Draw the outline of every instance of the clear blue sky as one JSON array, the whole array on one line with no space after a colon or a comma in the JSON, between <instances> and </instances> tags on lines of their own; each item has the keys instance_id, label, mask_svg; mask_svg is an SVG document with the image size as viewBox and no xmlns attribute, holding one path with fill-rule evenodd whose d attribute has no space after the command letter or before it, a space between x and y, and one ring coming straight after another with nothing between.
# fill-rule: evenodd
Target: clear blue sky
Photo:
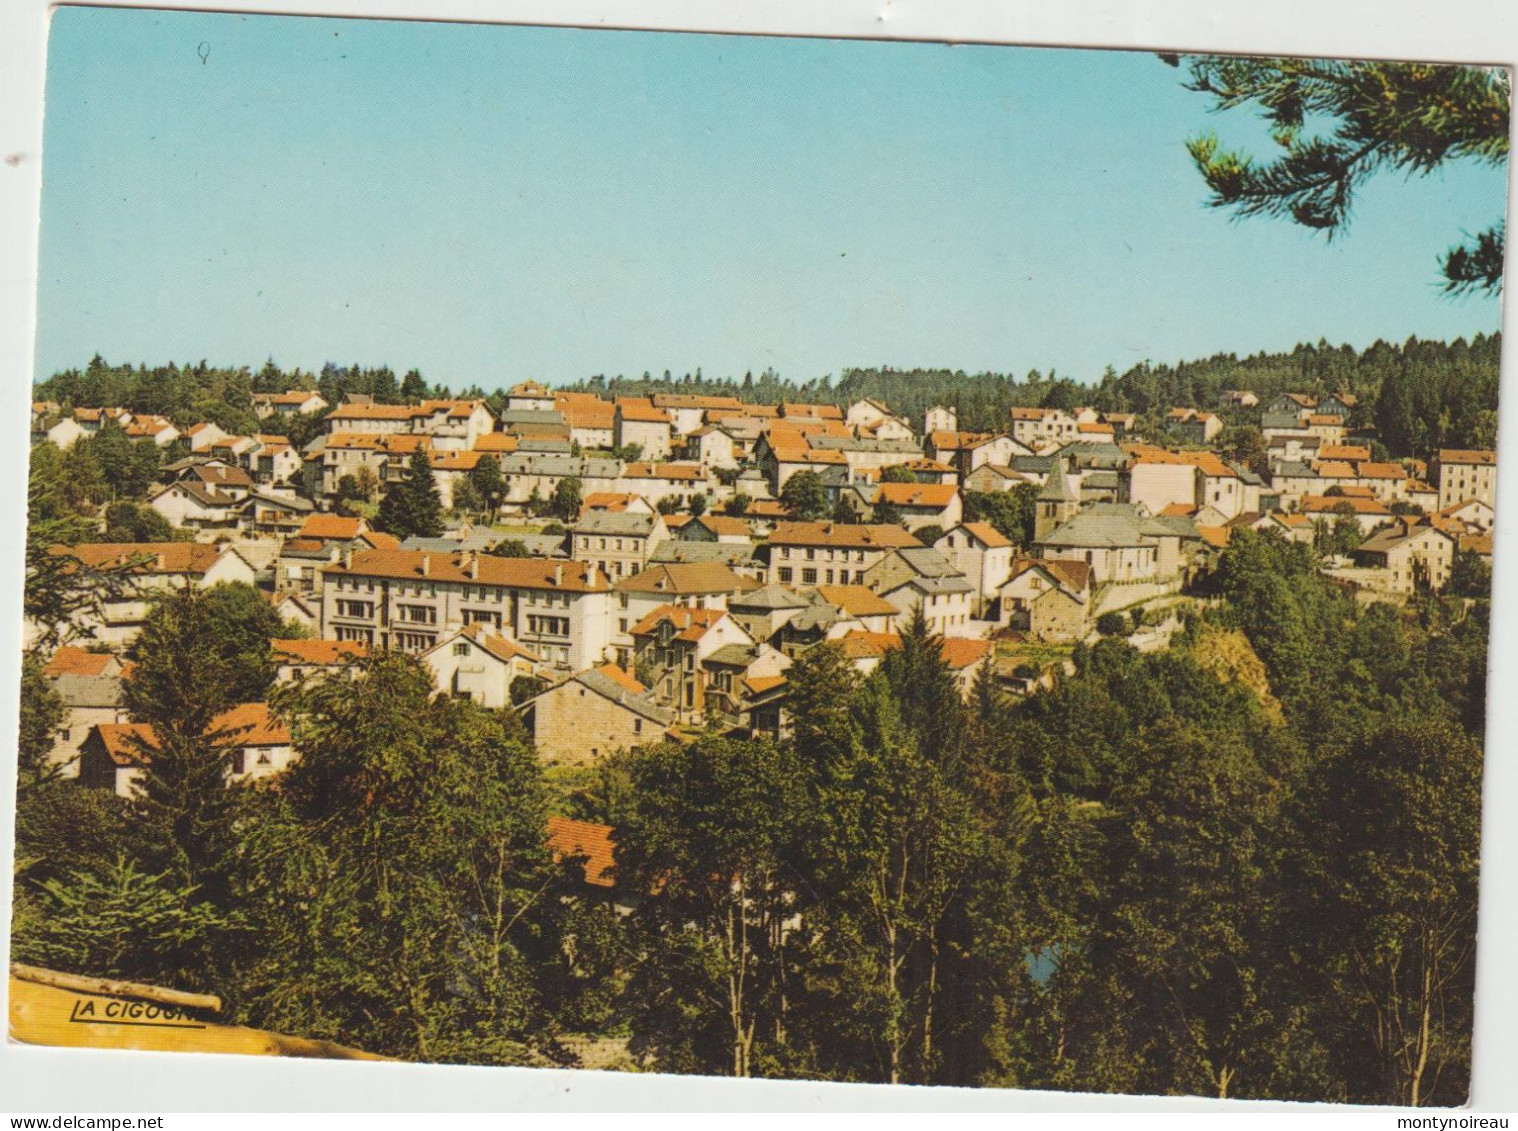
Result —
<instances>
[{"instance_id":1,"label":"clear blue sky","mask_svg":"<svg viewBox=\"0 0 1518 1131\"><path fill-rule=\"evenodd\" d=\"M42 376L100 353L115 362L320 365L327 360L420 369L432 380L492 387L530 376L563 383L600 372L737 374L770 366L798 380L872 363L1024 372L1033 366L1092 381L1106 365L1288 347L1297 341L1466 336L1499 328L1498 301L1440 297L1436 259L1446 246L1504 214L1505 171L1466 165L1415 181L1383 175L1363 191L1348 235L1333 244L1281 220L1234 221L1212 209L1182 143L1190 133L1216 127L1226 143L1267 144L1252 114L1209 115L1207 98L1182 89L1182 75L1150 54L664 34L65 8L52 19L46 99L37 366Z\"/></svg>"}]
</instances>

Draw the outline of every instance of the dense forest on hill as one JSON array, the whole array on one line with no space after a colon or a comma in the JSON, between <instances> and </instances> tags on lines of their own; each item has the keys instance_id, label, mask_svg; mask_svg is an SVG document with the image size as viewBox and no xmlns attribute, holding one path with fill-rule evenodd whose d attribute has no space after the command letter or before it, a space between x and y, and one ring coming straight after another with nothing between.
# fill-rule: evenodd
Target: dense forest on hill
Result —
<instances>
[{"instance_id":1,"label":"dense forest on hill","mask_svg":"<svg viewBox=\"0 0 1518 1131\"><path fill-rule=\"evenodd\" d=\"M1375 426L1391 454L1425 456L1438 446L1487 447L1494 446L1501 342L1499 333L1446 343L1410 338L1400 346L1378 341L1361 352L1347 345L1299 344L1290 351L1241 357L1228 353L1170 364L1139 363L1120 374L1110 368L1094 386L1034 369L1023 376L930 369L850 368L838 375L798 382L769 371L737 378L704 376L700 369L681 375L595 376L564 388L610 396L643 395L659 392L732 396L758 405L797 401L846 404L863 397L878 399L919 427L925 409L938 403L956 407L964 430L1003 428L1011 407L1092 405L1101 410L1152 415L1177 406L1215 408L1224 389L1251 389L1264 400L1285 391L1351 392L1362 401L1357 426ZM486 399L497 412L504 406L504 390L431 384L415 369L400 377L389 367L326 364L319 373L281 369L271 360L255 371L247 367L111 365L97 355L85 368L59 372L36 386L36 396L65 405L121 405L134 411L159 413L183 422L207 419L236 432L254 431L253 393L314 387L333 405L352 392L368 395L381 403L400 403L428 396L474 396Z\"/></svg>"},{"instance_id":2,"label":"dense forest on hill","mask_svg":"<svg viewBox=\"0 0 1518 1131\"><path fill-rule=\"evenodd\" d=\"M982 668L967 699L920 616L868 677L833 643L808 649L789 671L794 734L779 742L706 731L620 754L568 777L541 764L519 717L435 692L430 671L414 656L380 652L359 666L268 693L292 724L299 756L278 789L224 788L222 741L200 729L208 718L272 684L268 607L243 586L165 591L134 648L128 708L162 737L135 800L54 776L45 759L65 709L33 656L23 678L13 956L24 963L221 994L232 1020L419 1061L574 1065L580 1037L623 1039L627 1066L681 1073L1441 1105L1465 1101L1470 1060L1488 601L1423 595L1403 609L1361 605L1321 575L1311 549L1241 529L1223 555L1209 595L1165 652L1141 653L1116 637L1077 647L1051 691L1013 701ZM581 882L583 859L553 862L543 842L549 813L613 826L620 915ZM38 484L34 522L56 501Z\"/></svg>"}]
</instances>

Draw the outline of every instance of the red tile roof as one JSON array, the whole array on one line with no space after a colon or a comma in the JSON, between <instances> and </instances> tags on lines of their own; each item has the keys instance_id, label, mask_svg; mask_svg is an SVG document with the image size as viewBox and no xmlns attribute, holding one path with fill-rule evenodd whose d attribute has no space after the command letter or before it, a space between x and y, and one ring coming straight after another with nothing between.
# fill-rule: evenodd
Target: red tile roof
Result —
<instances>
[{"instance_id":1,"label":"red tile roof","mask_svg":"<svg viewBox=\"0 0 1518 1131\"><path fill-rule=\"evenodd\" d=\"M1319 447L1318 453L1320 458L1350 461L1365 461L1371 459L1371 451L1368 445L1338 445L1326 444Z\"/></svg>"},{"instance_id":2,"label":"red tile roof","mask_svg":"<svg viewBox=\"0 0 1518 1131\"><path fill-rule=\"evenodd\" d=\"M843 411L837 405L828 405L797 403L782 403L780 407L780 415L784 417L811 417L824 420L843 420Z\"/></svg>"},{"instance_id":3,"label":"red tile roof","mask_svg":"<svg viewBox=\"0 0 1518 1131\"><path fill-rule=\"evenodd\" d=\"M727 615L724 609L696 609L675 605L663 605L644 616L630 631L633 636L652 635L662 623L669 623L677 632L676 639L692 642L699 640L704 633Z\"/></svg>"},{"instance_id":4,"label":"red tile roof","mask_svg":"<svg viewBox=\"0 0 1518 1131\"><path fill-rule=\"evenodd\" d=\"M327 540L351 540L364 530L366 523L362 517L352 517L333 514L310 514L301 525L298 537L305 538Z\"/></svg>"},{"instance_id":5,"label":"red tile roof","mask_svg":"<svg viewBox=\"0 0 1518 1131\"><path fill-rule=\"evenodd\" d=\"M1438 453L1438 462L1443 463L1487 465L1494 465L1496 458L1495 450L1475 450L1441 449Z\"/></svg>"},{"instance_id":6,"label":"red tile roof","mask_svg":"<svg viewBox=\"0 0 1518 1131\"><path fill-rule=\"evenodd\" d=\"M475 642L498 659L509 662L515 659L523 659L533 663L540 663L540 657L498 632L488 631L483 624L476 623L462 627L459 634Z\"/></svg>"},{"instance_id":7,"label":"red tile roof","mask_svg":"<svg viewBox=\"0 0 1518 1131\"><path fill-rule=\"evenodd\" d=\"M368 655L367 646L360 642L342 642L333 640L287 639L274 639L270 641L275 662L325 666L346 664L364 658Z\"/></svg>"},{"instance_id":8,"label":"red tile roof","mask_svg":"<svg viewBox=\"0 0 1518 1131\"><path fill-rule=\"evenodd\" d=\"M628 399L619 399L615 409L624 420L639 422L670 424L670 418L667 409L655 407L651 402Z\"/></svg>"},{"instance_id":9,"label":"red tile roof","mask_svg":"<svg viewBox=\"0 0 1518 1131\"><path fill-rule=\"evenodd\" d=\"M584 592L608 591L610 585L606 578L589 563L548 559L504 558L469 551L441 552L374 549L354 553L349 561L340 561L323 568L328 577L349 575L379 577L416 582L424 580L518 588Z\"/></svg>"},{"instance_id":10,"label":"red tile roof","mask_svg":"<svg viewBox=\"0 0 1518 1131\"><path fill-rule=\"evenodd\" d=\"M493 432L483 434L475 438L473 450L484 453L501 454L515 453L520 445L517 437L505 433Z\"/></svg>"},{"instance_id":11,"label":"red tile roof","mask_svg":"<svg viewBox=\"0 0 1518 1131\"><path fill-rule=\"evenodd\" d=\"M991 641L975 638L949 637L944 639L942 647L942 656L947 665L954 670L962 670L979 664L991 650Z\"/></svg>"},{"instance_id":12,"label":"red tile roof","mask_svg":"<svg viewBox=\"0 0 1518 1131\"><path fill-rule=\"evenodd\" d=\"M817 587L817 591L824 599L853 616L897 616L900 610L864 585L823 585Z\"/></svg>"},{"instance_id":13,"label":"red tile roof","mask_svg":"<svg viewBox=\"0 0 1518 1131\"><path fill-rule=\"evenodd\" d=\"M172 542L168 543L83 543L71 546L53 546L51 553L72 556L91 568L104 569L134 561L138 563L132 572L148 574L203 574L219 559L221 552L218 546L191 542Z\"/></svg>"},{"instance_id":14,"label":"red tile roof","mask_svg":"<svg viewBox=\"0 0 1518 1131\"><path fill-rule=\"evenodd\" d=\"M269 710L268 703L243 703L211 719L207 733L218 736L219 745L223 748L290 745L291 740L288 728ZM112 762L119 766L143 765L147 759L144 744L149 750L156 746L156 735L151 725L143 723L100 723L95 728Z\"/></svg>"},{"instance_id":15,"label":"red tile roof","mask_svg":"<svg viewBox=\"0 0 1518 1131\"><path fill-rule=\"evenodd\" d=\"M663 462L638 462L626 464L622 478L639 478L662 479L674 481L704 481L703 472L698 465Z\"/></svg>"},{"instance_id":16,"label":"red tile roof","mask_svg":"<svg viewBox=\"0 0 1518 1131\"><path fill-rule=\"evenodd\" d=\"M760 587L758 582L738 574L721 562L692 562L688 563L664 563L653 565L636 574L618 581L615 587L618 592L635 592L652 594L691 595L744 592Z\"/></svg>"},{"instance_id":17,"label":"red tile roof","mask_svg":"<svg viewBox=\"0 0 1518 1131\"><path fill-rule=\"evenodd\" d=\"M582 516L591 511L601 510L620 513L627 511L630 505L642 497L631 493L591 492L583 497L581 511Z\"/></svg>"},{"instance_id":18,"label":"red tile roof","mask_svg":"<svg viewBox=\"0 0 1518 1131\"><path fill-rule=\"evenodd\" d=\"M989 523L976 521L962 523L963 528L972 534L989 548L1011 547L1012 543Z\"/></svg>"},{"instance_id":19,"label":"red tile roof","mask_svg":"<svg viewBox=\"0 0 1518 1131\"><path fill-rule=\"evenodd\" d=\"M643 694L647 689L631 673L614 663L606 663L594 669L595 671L611 680L628 692L635 695Z\"/></svg>"},{"instance_id":20,"label":"red tile roof","mask_svg":"<svg viewBox=\"0 0 1518 1131\"><path fill-rule=\"evenodd\" d=\"M901 647L901 636L895 633L856 632L846 634L837 641L846 656L852 659L882 657L888 652ZM951 669L962 670L978 663L990 652L991 644L987 639L948 637L942 640L941 655Z\"/></svg>"},{"instance_id":21,"label":"red tile roof","mask_svg":"<svg viewBox=\"0 0 1518 1131\"><path fill-rule=\"evenodd\" d=\"M948 507L957 496L958 490L956 484L940 483L899 483L889 482L880 484L876 501L896 506L921 507L941 509Z\"/></svg>"},{"instance_id":22,"label":"red tile roof","mask_svg":"<svg viewBox=\"0 0 1518 1131\"><path fill-rule=\"evenodd\" d=\"M1304 514L1323 513L1332 513L1340 507L1347 507L1358 515L1387 515L1391 513L1388 506L1377 499L1347 496L1304 496L1299 505L1299 511Z\"/></svg>"},{"instance_id":23,"label":"red tile roof","mask_svg":"<svg viewBox=\"0 0 1518 1131\"><path fill-rule=\"evenodd\" d=\"M614 830L609 826L554 816L547 820L547 842L554 859L583 858L585 883L598 887L609 888L615 887L615 861Z\"/></svg>"},{"instance_id":24,"label":"red tile roof","mask_svg":"<svg viewBox=\"0 0 1518 1131\"><path fill-rule=\"evenodd\" d=\"M105 674L107 668L118 661L114 654L92 652L76 646L63 646L58 649L44 667L43 674L48 678L55 678L65 675L73 675L94 677Z\"/></svg>"},{"instance_id":25,"label":"red tile roof","mask_svg":"<svg viewBox=\"0 0 1518 1131\"><path fill-rule=\"evenodd\" d=\"M772 545L817 546L886 549L921 546L920 542L901 527L884 524L837 524L830 522L782 522L777 524L767 540Z\"/></svg>"}]
</instances>

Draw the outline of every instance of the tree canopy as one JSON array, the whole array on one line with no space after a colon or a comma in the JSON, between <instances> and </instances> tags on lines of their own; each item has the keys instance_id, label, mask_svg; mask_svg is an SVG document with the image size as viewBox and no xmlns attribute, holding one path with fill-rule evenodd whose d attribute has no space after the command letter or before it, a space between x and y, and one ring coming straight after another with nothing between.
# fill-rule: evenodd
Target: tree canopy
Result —
<instances>
[{"instance_id":1,"label":"tree canopy","mask_svg":"<svg viewBox=\"0 0 1518 1131\"><path fill-rule=\"evenodd\" d=\"M1452 161L1471 160L1493 165L1505 164L1509 150L1510 84L1505 69L1425 63L1200 55L1184 57L1190 76L1188 89L1212 96L1217 110L1256 104L1271 127L1280 155L1262 163L1246 153L1224 149L1213 132L1193 137L1187 145L1212 194L1210 203L1244 216L1280 216L1333 237L1347 228L1356 191L1378 171L1425 175ZM1448 250L1441 263L1447 291L1501 289L1505 227L1500 220L1465 243ZM1165 59L1179 66L1183 57L1171 55Z\"/></svg>"}]
</instances>

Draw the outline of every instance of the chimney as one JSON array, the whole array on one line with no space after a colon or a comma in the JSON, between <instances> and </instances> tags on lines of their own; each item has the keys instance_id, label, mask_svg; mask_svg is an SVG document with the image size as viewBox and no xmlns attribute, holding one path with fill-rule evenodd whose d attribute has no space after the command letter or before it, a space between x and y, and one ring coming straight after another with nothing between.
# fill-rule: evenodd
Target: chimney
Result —
<instances>
[{"instance_id":1,"label":"chimney","mask_svg":"<svg viewBox=\"0 0 1518 1131\"><path fill-rule=\"evenodd\" d=\"M477 580L479 576L479 552L470 552L469 559L469 575L471 579Z\"/></svg>"},{"instance_id":2,"label":"chimney","mask_svg":"<svg viewBox=\"0 0 1518 1131\"><path fill-rule=\"evenodd\" d=\"M159 571L163 571L166 567L166 558L164 553L160 551L156 555L156 569Z\"/></svg>"},{"instance_id":3,"label":"chimney","mask_svg":"<svg viewBox=\"0 0 1518 1131\"><path fill-rule=\"evenodd\" d=\"M343 565L345 569L352 569L353 551L351 546L343 553Z\"/></svg>"},{"instance_id":4,"label":"chimney","mask_svg":"<svg viewBox=\"0 0 1518 1131\"><path fill-rule=\"evenodd\" d=\"M422 553L421 560L420 570L422 577L430 576L430 553Z\"/></svg>"},{"instance_id":5,"label":"chimney","mask_svg":"<svg viewBox=\"0 0 1518 1131\"><path fill-rule=\"evenodd\" d=\"M562 585L563 573L563 568L562 564L556 564L553 572L554 584L557 587Z\"/></svg>"}]
</instances>

